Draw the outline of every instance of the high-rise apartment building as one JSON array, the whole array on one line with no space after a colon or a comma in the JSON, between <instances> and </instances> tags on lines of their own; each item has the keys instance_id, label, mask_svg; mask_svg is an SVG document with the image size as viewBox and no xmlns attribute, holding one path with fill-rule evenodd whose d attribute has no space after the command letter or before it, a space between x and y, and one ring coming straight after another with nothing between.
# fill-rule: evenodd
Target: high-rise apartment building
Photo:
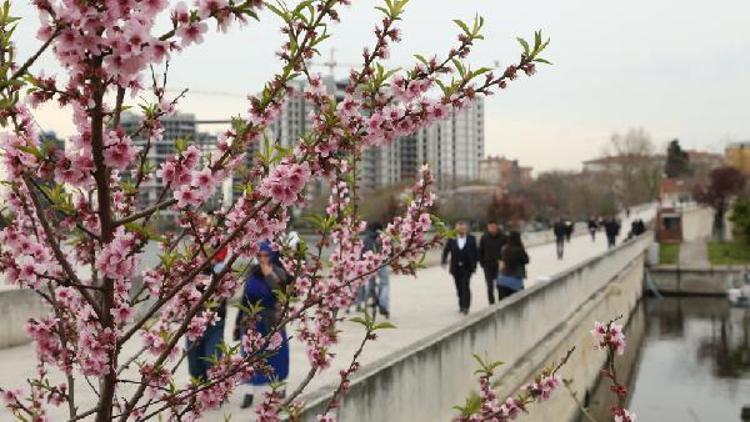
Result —
<instances>
[{"instance_id":1,"label":"high-rise apartment building","mask_svg":"<svg viewBox=\"0 0 750 422\"><path fill-rule=\"evenodd\" d=\"M484 105L482 99L476 99L461 110L451 113L448 118L438 121L419 131L414 135L414 139L404 138L399 140L401 152L399 163L403 172L400 176L403 180L409 174L416 174L418 167L425 163L431 166L439 189L450 189L468 181L477 180L479 176L479 163L484 155Z\"/></svg>"},{"instance_id":2,"label":"high-rise apartment building","mask_svg":"<svg viewBox=\"0 0 750 422\"><path fill-rule=\"evenodd\" d=\"M360 163L361 184L364 189L375 189L414 180L418 175L421 165L427 163L433 170L439 189L449 189L463 182L479 179L479 163L484 155L484 105L482 100L478 98L463 109L453 113L443 121L436 122L412 135L400 138L388 146L369 149L365 152ZM298 141L299 137L310 129L309 115L314 109L302 96L298 95L288 99L282 109L279 119L270 126L267 132L269 138L287 147ZM331 93L338 99L343 99L346 81L335 81L331 78L324 78L323 82ZM300 91L305 87L300 83L296 88Z\"/></svg>"},{"instance_id":3,"label":"high-rise apartment building","mask_svg":"<svg viewBox=\"0 0 750 422\"><path fill-rule=\"evenodd\" d=\"M184 139L195 145L205 153L215 148L216 136L198 131L195 115L187 113L177 113L161 119L164 131L161 139L153 141L148 151L147 160L158 168L169 157L175 154L175 140ZM144 131L133 136L139 129L142 123L142 116L124 112L121 119L121 125L124 131L132 136L134 145L144 148L148 142ZM141 185L141 190L139 194L138 203L143 206L156 203L164 186L161 179L155 177Z\"/></svg>"}]
</instances>

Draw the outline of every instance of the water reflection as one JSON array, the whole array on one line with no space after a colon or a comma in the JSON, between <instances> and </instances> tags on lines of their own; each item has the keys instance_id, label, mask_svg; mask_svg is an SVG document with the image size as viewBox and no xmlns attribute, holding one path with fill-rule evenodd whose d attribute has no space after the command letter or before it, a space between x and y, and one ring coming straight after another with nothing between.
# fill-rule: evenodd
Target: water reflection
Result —
<instances>
[{"instance_id":1,"label":"water reflection","mask_svg":"<svg viewBox=\"0 0 750 422\"><path fill-rule=\"evenodd\" d=\"M750 406L750 308L731 308L725 298L667 298L659 300L649 298L642 302L632 317L626 330L629 340L628 350L617 368L632 390L630 407L645 421L740 421L741 406ZM599 385L590 397L590 411L598 421L607 421L607 409L612 403L611 394L606 391L607 385Z\"/></svg>"}]
</instances>

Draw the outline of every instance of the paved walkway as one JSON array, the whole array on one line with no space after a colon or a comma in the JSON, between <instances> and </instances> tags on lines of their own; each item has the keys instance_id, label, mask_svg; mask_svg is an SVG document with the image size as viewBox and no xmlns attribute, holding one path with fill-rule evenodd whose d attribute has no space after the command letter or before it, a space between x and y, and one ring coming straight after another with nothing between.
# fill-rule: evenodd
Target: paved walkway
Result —
<instances>
[{"instance_id":1,"label":"paved walkway","mask_svg":"<svg viewBox=\"0 0 750 422\"><path fill-rule=\"evenodd\" d=\"M419 271L417 278L398 276L391 277L391 303L392 321L399 329L382 331L377 341L368 344L360 362L367 364L394 352L431 335L463 318L459 311L453 282L446 269L436 266ZM553 276L606 251L606 239L600 231L594 243L588 235L574 237L571 242L566 244L564 260L557 260L553 243L541 245L529 248L530 261L527 286L531 286L539 279ZM0 385L7 387L23 387L25 378L33 376L35 362L34 349L32 344L0 350ZM358 324L344 322L341 326L340 344L336 346L337 357L331 368L321 374L308 387L308 391L314 391L338 380L338 372L348 364L363 332ZM290 390L295 388L309 369L304 348L292 339L291 352L291 373L288 381ZM241 393L237 390L228 403L205 420L222 420L223 415L235 415L231 420L245 421L254 419L247 410L240 410ZM471 280L472 296L472 312L488 306L484 279L480 269ZM81 403L82 409L93 403L94 397L80 386L76 394L86 403ZM51 411L52 420L64 420L68 410L58 408ZM649 220L655 215L652 208L632 216ZM187 370L183 368L177 375L178 382L187 382ZM10 420L10 416L4 408L0 412L0 420ZM629 221L623 221L623 239L629 227ZM231 341L232 327L226 327L227 341ZM230 314L227 321L234 321L234 315ZM137 344L132 344L132 350L137 350ZM457 403L463 399L457 398Z\"/></svg>"},{"instance_id":2,"label":"paved walkway","mask_svg":"<svg viewBox=\"0 0 750 422\"><path fill-rule=\"evenodd\" d=\"M705 239L698 239L681 243L679 251L679 265L685 267L701 267L706 268L711 266L708 256L707 244Z\"/></svg>"}]
</instances>

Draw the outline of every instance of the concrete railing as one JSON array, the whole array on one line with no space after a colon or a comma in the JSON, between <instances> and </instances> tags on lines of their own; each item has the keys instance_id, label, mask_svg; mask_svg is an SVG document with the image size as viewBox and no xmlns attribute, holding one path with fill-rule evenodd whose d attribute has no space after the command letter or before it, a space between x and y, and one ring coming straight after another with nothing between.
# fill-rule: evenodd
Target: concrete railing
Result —
<instances>
[{"instance_id":1,"label":"concrete railing","mask_svg":"<svg viewBox=\"0 0 750 422\"><path fill-rule=\"evenodd\" d=\"M0 291L0 315L2 315L2 321L0 324L0 348L5 348L27 343L30 341L25 329L28 318L44 316L49 312L42 302L41 298L31 290L25 289L8 289Z\"/></svg>"},{"instance_id":2,"label":"concrete railing","mask_svg":"<svg viewBox=\"0 0 750 422\"><path fill-rule=\"evenodd\" d=\"M576 378L575 387L580 397L595 383L605 356L592 350L589 331L594 320L607 320L622 314L628 316L641 297L644 255L654 238L650 232L590 260L545 282L540 283L431 336L408 346L362 368L354 379L338 413L338 420L362 422L392 420L449 420L456 414L452 406L461 403L477 386L473 353L487 354L489 358L506 361L501 372L500 394L509 395L541 369L574 345L579 347L563 370L563 376ZM535 410L535 420L569 420L578 412L574 403L564 392ZM322 388L304 398L308 404L304 414L304 420L311 420L322 411L330 398L331 388Z\"/></svg>"}]
</instances>

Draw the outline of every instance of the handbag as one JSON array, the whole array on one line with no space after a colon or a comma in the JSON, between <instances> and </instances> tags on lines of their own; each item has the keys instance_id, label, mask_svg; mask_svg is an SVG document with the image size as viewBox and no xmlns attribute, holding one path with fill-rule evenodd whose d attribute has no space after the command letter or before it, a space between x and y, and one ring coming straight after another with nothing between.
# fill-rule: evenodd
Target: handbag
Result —
<instances>
[{"instance_id":1,"label":"handbag","mask_svg":"<svg viewBox=\"0 0 750 422\"><path fill-rule=\"evenodd\" d=\"M499 275L496 281L497 285L503 287L507 288L514 291L518 291L524 288L523 280L522 278L505 275Z\"/></svg>"}]
</instances>

